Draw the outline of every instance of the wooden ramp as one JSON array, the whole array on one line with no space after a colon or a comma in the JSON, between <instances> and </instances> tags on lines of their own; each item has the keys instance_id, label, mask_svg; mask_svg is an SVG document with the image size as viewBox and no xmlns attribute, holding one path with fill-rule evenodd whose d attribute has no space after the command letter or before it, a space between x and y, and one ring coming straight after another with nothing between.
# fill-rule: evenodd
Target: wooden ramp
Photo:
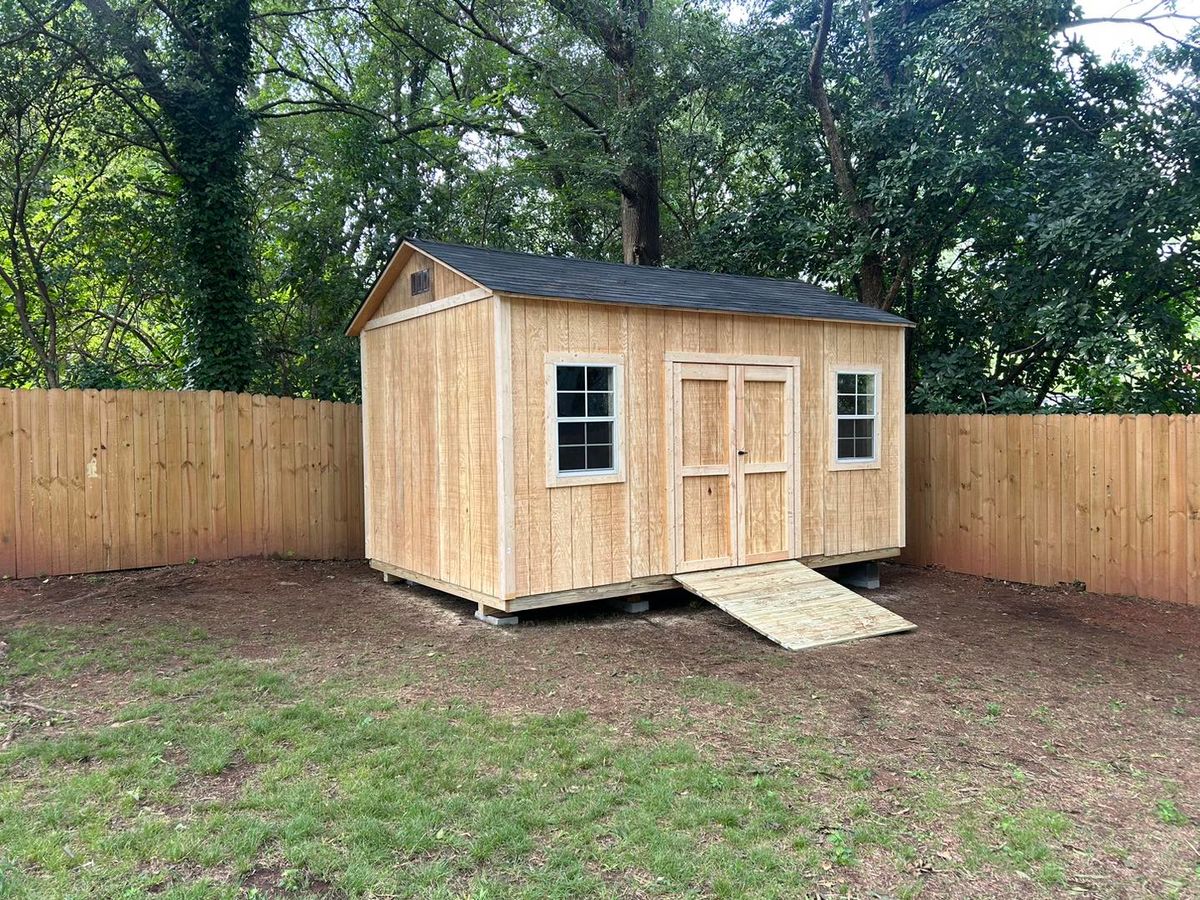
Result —
<instances>
[{"instance_id":1,"label":"wooden ramp","mask_svg":"<svg viewBox=\"0 0 1200 900\"><path fill-rule=\"evenodd\" d=\"M915 625L796 561L783 561L750 566L678 574L674 577L682 586L723 610L771 640L792 651L915 629Z\"/></svg>"}]
</instances>

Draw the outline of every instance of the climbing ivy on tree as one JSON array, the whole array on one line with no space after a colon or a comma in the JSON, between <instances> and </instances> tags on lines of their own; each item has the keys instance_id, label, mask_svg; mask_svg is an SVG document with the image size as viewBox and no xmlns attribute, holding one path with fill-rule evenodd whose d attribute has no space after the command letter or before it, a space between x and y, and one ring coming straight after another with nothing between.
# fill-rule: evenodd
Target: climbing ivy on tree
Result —
<instances>
[{"instance_id":1,"label":"climbing ivy on tree","mask_svg":"<svg viewBox=\"0 0 1200 900\"><path fill-rule=\"evenodd\" d=\"M247 188L247 151L253 124L245 103L251 69L250 0L177 0L159 5L164 12L152 23L167 36L154 45L136 7L118 11L105 0L83 0L102 31L126 63L141 90L155 106L150 109L140 96L127 96L157 141L178 188L176 222L183 275L185 383L196 389L244 390L253 378L255 363L252 233ZM121 94L126 87L120 73L113 73L110 84Z\"/></svg>"},{"instance_id":2,"label":"climbing ivy on tree","mask_svg":"<svg viewBox=\"0 0 1200 900\"><path fill-rule=\"evenodd\" d=\"M245 389L253 379L256 356L253 289L254 271L246 154L253 124L244 102L251 68L250 0L184 0L176 12L183 26L171 36L179 70L164 109L170 123L180 196L178 225L185 266L185 342L187 383L195 388L237 391Z\"/></svg>"}]
</instances>

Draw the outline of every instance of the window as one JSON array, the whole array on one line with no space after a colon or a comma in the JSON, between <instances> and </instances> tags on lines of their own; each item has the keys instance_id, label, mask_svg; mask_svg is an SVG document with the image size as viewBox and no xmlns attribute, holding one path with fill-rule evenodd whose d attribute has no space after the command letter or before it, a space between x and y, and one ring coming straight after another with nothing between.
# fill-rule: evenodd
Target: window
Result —
<instances>
[{"instance_id":1,"label":"window","mask_svg":"<svg viewBox=\"0 0 1200 900\"><path fill-rule=\"evenodd\" d=\"M836 377L836 462L841 463L873 463L877 458L878 374L873 372L837 372Z\"/></svg>"},{"instance_id":2,"label":"window","mask_svg":"<svg viewBox=\"0 0 1200 900\"><path fill-rule=\"evenodd\" d=\"M617 369L614 365L573 364L557 364L555 368L555 394L557 458L557 475L614 473L617 469L616 448L616 393Z\"/></svg>"},{"instance_id":3,"label":"window","mask_svg":"<svg viewBox=\"0 0 1200 900\"><path fill-rule=\"evenodd\" d=\"M430 269L423 269L410 273L410 294L413 296L424 293L429 292L431 288Z\"/></svg>"}]
</instances>

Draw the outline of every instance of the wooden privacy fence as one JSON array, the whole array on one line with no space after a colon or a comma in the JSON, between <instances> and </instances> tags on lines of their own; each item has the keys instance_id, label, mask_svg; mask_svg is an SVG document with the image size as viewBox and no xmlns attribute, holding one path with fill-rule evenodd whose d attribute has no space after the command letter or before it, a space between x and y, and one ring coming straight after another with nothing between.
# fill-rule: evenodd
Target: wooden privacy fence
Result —
<instances>
[{"instance_id":1,"label":"wooden privacy fence","mask_svg":"<svg viewBox=\"0 0 1200 900\"><path fill-rule=\"evenodd\" d=\"M52 390L0 390L0 576L84 573L256 555L277 555L311 558L361 557L363 552L362 477L360 410L355 405L233 393Z\"/></svg>"},{"instance_id":2,"label":"wooden privacy fence","mask_svg":"<svg viewBox=\"0 0 1200 900\"><path fill-rule=\"evenodd\" d=\"M901 559L914 564L935 564L956 571L1036 584L1082 583L1088 590L1200 604L1200 416L1130 415L1050 415L916 415L907 419L907 546Z\"/></svg>"},{"instance_id":3,"label":"wooden privacy fence","mask_svg":"<svg viewBox=\"0 0 1200 900\"><path fill-rule=\"evenodd\" d=\"M92 572L258 555L359 559L363 554L361 410L355 405L221 392L157 392L0 389L0 578ZM920 415L907 417L907 546L901 559L994 578L1042 584L1083 583L1089 590L1200 604L1200 416Z\"/></svg>"}]
</instances>

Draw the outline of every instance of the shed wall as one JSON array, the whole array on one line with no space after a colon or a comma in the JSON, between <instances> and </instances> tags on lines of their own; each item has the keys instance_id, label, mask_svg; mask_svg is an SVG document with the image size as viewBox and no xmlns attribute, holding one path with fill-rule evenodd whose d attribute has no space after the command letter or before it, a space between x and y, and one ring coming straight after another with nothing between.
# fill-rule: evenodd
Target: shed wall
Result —
<instances>
[{"instance_id":1,"label":"shed wall","mask_svg":"<svg viewBox=\"0 0 1200 900\"><path fill-rule=\"evenodd\" d=\"M800 406L796 541L798 557L830 556L903 546L903 329L894 327L617 306L550 300L512 299L504 301L511 319L513 501L511 533L505 538L512 554L506 596L517 597L620 582L673 572L669 535L670 515L668 491L670 440L664 406L668 389L663 358L670 351L796 357L802 362L797 392ZM545 354L557 352L620 354L624 357L624 418L626 478L622 483L553 487L546 486ZM829 389L831 366L875 366L881 370L880 467L830 470L833 422Z\"/></svg>"},{"instance_id":2,"label":"shed wall","mask_svg":"<svg viewBox=\"0 0 1200 900\"><path fill-rule=\"evenodd\" d=\"M364 462L367 497L368 556L373 559L494 598L498 590L498 516L495 366L495 299L486 299L362 332L364 411L367 441Z\"/></svg>"}]
</instances>

